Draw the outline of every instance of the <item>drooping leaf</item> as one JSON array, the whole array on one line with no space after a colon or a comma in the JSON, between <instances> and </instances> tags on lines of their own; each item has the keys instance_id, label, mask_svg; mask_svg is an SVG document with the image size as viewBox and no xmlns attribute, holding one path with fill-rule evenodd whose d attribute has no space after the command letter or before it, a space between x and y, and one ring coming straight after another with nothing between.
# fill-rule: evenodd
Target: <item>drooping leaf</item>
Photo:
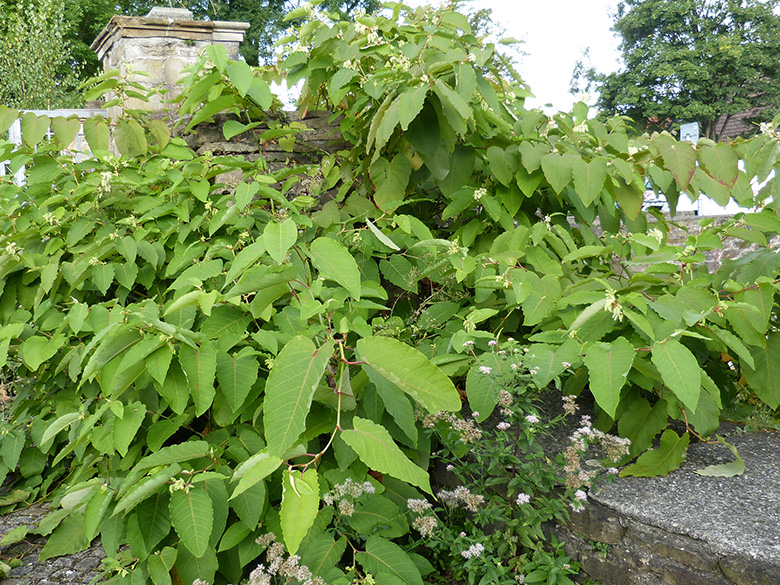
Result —
<instances>
[{"instance_id":1,"label":"drooping leaf","mask_svg":"<svg viewBox=\"0 0 780 585\"><path fill-rule=\"evenodd\" d=\"M49 537L39 556L39 560L43 561L50 558L75 553L89 548L89 542L85 535L83 514L79 513L73 513L64 518L64 519Z\"/></svg>"},{"instance_id":2,"label":"drooping leaf","mask_svg":"<svg viewBox=\"0 0 780 585\"><path fill-rule=\"evenodd\" d=\"M390 383L387 379L373 371L370 367L366 366L366 371L376 388L377 392L381 398L386 410L408 438L412 441L412 444L416 446L418 435L414 415L414 409L408 397L394 384Z\"/></svg>"},{"instance_id":3,"label":"drooping leaf","mask_svg":"<svg viewBox=\"0 0 780 585\"><path fill-rule=\"evenodd\" d=\"M680 189L681 190L686 190L696 169L696 153L691 143L686 141L680 142L670 140L663 142L660 146L660 150L663 161L666 167L672 174Z\"/></svg>"},{"instance_id":4,"label":"drooping leaf","mask_svg":"<svg viewBox=\"0 0 780 585\"><path fill-rule=\"evenodd\" d=\"M596 158L588 163L580 159L574 162L572 170L575 190L580 199L585 207L589 206L598 199L604 186L607 174L607 169L606 162L602 159Z\"/></svg>"},{"instance_id":5,"label":"drooping leaf","mask_svg":"<svg viewBox=\"0 0 780 585\"><path fill-rule=\"evenodd\" d=\"M726 446L730 450L734 456L735 460L727 463L710 465L706 467L695 471L697 475L712 477L734 477L744 474L746 467L744 460L740 456L736 448L721 437L717 437L717 441L721 444Z\"/></svg>"},{"instance_id":6,"label":"drooping leaf","mask_svg":"<svg viewBox=\"0 0 780 585\"><path fill-rule=\"evenodd\" d=\"M620 399L620 390L625 385L626 377L632 366L635 353L634 347L625 338L621 337L610 343L595 343L587 351L584 362L588 370L590 382L590 389L597 403L613 419Z\"/></svg>"},{"instance_id":7,"label":"drooping leaf","mask_svg":"<svg viewBox=\"0 0 780 585\"><path fill-rule=\"evenodd\" d=\"M274 361L274 365L268 377L265 388L264 415L264 430L269 454L280 456L297 441L305 427L305 422L311 406L313 396L332 353L332 347L327 345L317 348L311 340L302 336L296 336L287 343Z\"/></svg>"},{"instance_id":8,"label":"drooping leaf","mask_svg":"<svg viewBox=\"0 0 780 585\"><path fill-rule=\"evenodd\" d=\"M341 436L346 443L356 452L361 460L372 469L392 476L417 486L431 494L430 480L427 472L410 461L395 443L387 430L383 427L369 420L354 416L352 429L342 431Z\"/></svg>"},{"instance_id":9,"label":"drooping leaf","mask_svg":"<svg viewBox=\"0 0 780 585\"><path fill-rule=\"evenodd\" d=\"M258 376L259 364L254 354L250 352L239 352L232 355L225 353L218 354L216 374L221 390L232 410L236 412L248 395Z\"/></svg>"},{"instance_id":10,"label":"drooping leaf","mask_svg":"<svg viewBox=\"0 0 780 585\"><path fill-rule=\"evenodd\" d=\"M360 272L354 257L341 243L331 238L321 237L313 241L310 246L310 254L314 265L321 275L340 284L346 288L354 299L360 300L361 290L361 283Z\"/></svg>"},{"instance_id":11,"label":"drooping leaf","mask_svg":"<svg viewBox=\"0 0 780 585\"><path fill-rule=\"evenodd\" d=\"M621 416L618 422L618 429L621 436L627 438L631 441L630 454L636 456L651 446L655 436L667 426L667 400L659 400L651 407L648 401L643 398L635 398Z\"/></svg>"},{"instance_id":12,"label":"drooping leaf","mask_svg":"<svg viewBox=\"0 0 780 585\"><path fill-rule=\"evenodd\" d=\"M217 351L212 341L204 341L198 349L182 344L179 351L179 362L184 373L196 408L196 415L199 416L206 412L211 405L215 395L214 383L216 372Z\"/></svg>"},{"instance_id":13,"label":"drooping leaf","mask_svg":"<svg viewBox=\"0 0 780 585\"><path fill-rule=\"evenodd\" d=\"M312 467L302 473L298 470L291 470L283 473L282 498L280 517L283 536L288 552L292 555L297 552L301 542L308 532L315 520L319 505L319 483L316 469Z\"/></svg>"},{"instance_id":14,"label":"drooping leaf","mask_svg":"<svg viewBox=\"0 0 780 585\"><path fill-rule=\"evenodd\" d=\"M469 369L466 379L466 390L470 408L474 412L478 413L476 420L480 423L489 417L497 405L500 392L503 388L501 378L501 369L505 362L494 352L482 354ZM489 371L483 369L489 367Z\"/></svg>"},{"instance_id":15,"label":"drooping leaf","mask_svg":"<svg viewBox=\"0 0 780 585\"><path fill-rule=\"evenodd\" d=\"M295 223L292 219L288 218L281 223L273 221L268 223L265 228L263 234L263 242L266 250L273 260L279 264L283 263L289 250L295 243L297 239L297 228Z\"/></svg>"},{"instance_id":16,"label":"drooping leaf","mask_svg":"<svg viewBox=\"0 0 780 585\"><path fill-rule=\"evenodd\" d=\"M676 339L670 339L664 342L655 344L652 349L651 356L652 363L657 367L663 381L687 409L694 411L698 402L701 386L701 371L698 362L693 354Z\"/></svg>"},{"instance_id":17,"label":"drooping leaf","mask_svg":"<svg viewBox=\"0 0 780 585\"><path fill-rule=\"evenodd\" d=\"M301 556L301 564L308 567L315 576L324 576L327 572L338 564L341 559L346 548L347 541L345 535L336 540L329 533L324 533L311 536L307 539L306 547Z\"/></svg>"},{"instance_id":18,"label":"drooping leaf","mask_svg":"<svg viewBox=\"0 0 780 585\"><path fill-rule=\"evenodd\" d=\"M541 164L544 175L547 180L556 193L560 193L563 189L572 179L572 165L571 161L568 157L553 153L543 155L541 159Z\"/></svg>"},{"instance_id":19,"label":"drooping leaf","mask_svg":"<svg viewBox=\"0 0 780 585\"><path fill-rule=\"evenodd\" d=\"M165 547L162 551L156 552L149 557L147 568L151 579L154 585L172 585L172 581L170 573L177 559L177 550L171 547Z\"/></svg>"},{"instance_id":20,"label":"drooping leaf","mask_svg":"<svg viewBox=\"0 0 780 585\"><path fill-rule=\"evenodd\" d=\"M774 331L768 335L765 347L754 348L751 353L754 363L754 368L745 362L743 372L749 387L759 398L774 410L780 405L780 333Z\"/></svg>"},{"instance_id":21,"label":"drooping leaf","mask_svg":"<svg viewBox=\"0 0 780 585\"><path fill-rule=\"evenodd\" d=\"M124 405L124 413L122 417L114 419L112 431L114 448L123 456L126 455L132 441L142 424L147 412L146 406L141 401L136 401L132 403Z\"/></svg>"},{"instance_id":22,"label":"drooping leaf","mask_svg":"<svg viewBox=\"0 0 780 585\"><path fill-rule=\"evenodd\" d=\"M208 548L213 526L214 515L212 502L204 486L200 483L191 485L188 490L183 489L174 491L171 495L169 505L171 522L185 547L196 557L202 557L206 552Z\"/></svg>"},{"instance_id":23,"label":"drooping leaf","mask_svg":"<svg viewBox=\"0 0 780 585\"><path fill-rule=\"evenodd\" d=\"M459 410L461 405L460 398L451 380L419 351L397 340L387 337L374 337L361 338L356 345L356 351L361 361L365 362L376 372L408 394L431 413L442 410L453 411Z\"/></svg>"},{"instance_id":24,"label":"drooping leaf","mask_svg":"<svg viewBox=\"0 0 780 585\"><path fill-rule=\"evenodd\" d=\"M667 429L661 436L660 445L657 449L653 449L642 454L635 463L621 470L620 477L649 477L664 476L679 468L684 458L686 450L690 440L690 435L686 432L680 437L672 429Z\"/></svg>"}]
</instances>

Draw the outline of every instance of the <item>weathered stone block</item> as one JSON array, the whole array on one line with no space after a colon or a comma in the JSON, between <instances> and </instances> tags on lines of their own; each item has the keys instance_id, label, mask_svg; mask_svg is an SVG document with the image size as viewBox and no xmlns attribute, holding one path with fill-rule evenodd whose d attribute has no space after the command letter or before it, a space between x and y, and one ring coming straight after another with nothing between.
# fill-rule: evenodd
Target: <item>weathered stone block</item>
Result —
<instances>
[{"instance_id":1,"label":"weathered stone block","mask_svg":"<svg viewBox=\"0 0 780 585\"><path fill-rule=\"evenodd\" d=\"M718 558L712 551L711 547L705 543L685 536L679 535L637 522L630 522L625 538L634 542L638 545L646 548L658 557L671 559L683 565L700 571L709 572L718 571Z\"/></svg>"},{"instance_id":2,"label":"weathered stone block","mask_svg":"<svg viewBox=\"0 0 780 585\"><path fill-rule=\"evenodd\" d=\"M734 556L727 556L720 560L720 567L727 578L737 585L776 585L780 584L780 566L756 559L749 559L744 557Z\"/></svg>"},{"instance_id":3,"label":"weathered stone block","mask_svg":"<svg viewBox=\"0 0 780 585\"><path fill-rule=\"evenodd\" d=\"M604 506L597 503L591 503L581 511L572 513L568 525L574 530L589 539L599 542L610 544L616 544L621 541L626 530L620 521L619 516Z\"/></svg>"}]
</instances>

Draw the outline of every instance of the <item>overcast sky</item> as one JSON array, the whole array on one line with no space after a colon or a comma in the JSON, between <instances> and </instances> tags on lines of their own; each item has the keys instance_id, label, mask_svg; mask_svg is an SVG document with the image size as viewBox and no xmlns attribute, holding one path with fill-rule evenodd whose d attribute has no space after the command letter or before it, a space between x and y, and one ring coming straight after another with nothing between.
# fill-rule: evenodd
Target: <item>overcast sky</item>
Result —
<instances>
[{"instance_id":1,"label":"overcast sky","mask_svg":"<svg viewBox=\"0 0 780 585\"><path fill-rule=\"evenodd\" d=\"M569 93L569 87L575 65L586 48L590 48L590 61L597 70L607 73L619 69L618 40L610 29L612 22L609 14L615 10L618 0L472 0L473 6L493 9L493 18L506 29L507 35L525 41L520 47L528 54L522 58L520 72L537 97L527 102L529 107L539 107L551 102L554 111L570 109L576 98ZM440 0L406 0L409 5L440 4Z\"/></svg>"}]
</instances>

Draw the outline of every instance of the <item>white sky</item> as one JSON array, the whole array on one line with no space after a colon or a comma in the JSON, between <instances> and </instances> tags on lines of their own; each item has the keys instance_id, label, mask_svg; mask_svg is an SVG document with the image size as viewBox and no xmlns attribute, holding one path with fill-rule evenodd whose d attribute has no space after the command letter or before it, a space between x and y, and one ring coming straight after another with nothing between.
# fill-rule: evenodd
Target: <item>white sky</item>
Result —
<instances>
[{"instance_id":1,"label":"white sky","mask_svg":"<svg viewBox=\"0 0 780 585\"><path fill-rule=\"evenodd\" d=\"M569 87L575 65L586 48L590 48L590 62L600 72L608 73L619 69L618 39L610 29L612 21L609 15L614 11L619 0L471 0L474 8L489 8L493 10L493 19L505 28L507 35L524 41L520 48L528 54L522 58L519 70L536 97L527 101L528 107L538 107L551 103L553 111L570 109L577 97L569 94ZM442 0L406 0L409 5L416 6L428 3L438 5Z\"/></svg>"}]
</instances>

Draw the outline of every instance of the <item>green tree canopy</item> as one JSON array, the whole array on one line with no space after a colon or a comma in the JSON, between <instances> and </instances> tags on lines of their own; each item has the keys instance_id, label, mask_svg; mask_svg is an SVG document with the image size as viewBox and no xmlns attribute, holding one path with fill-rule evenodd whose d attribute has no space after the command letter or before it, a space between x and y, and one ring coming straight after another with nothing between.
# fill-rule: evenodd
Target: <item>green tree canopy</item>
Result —
<instances>
[{"instance_id":1,"label":"green tree canopy","mask_svg":"<svg viewBox=\"0 0 780 585\"><path fill-rule=\"evenodd\" d=\"M0 104L31 109L42 109L71 106L76 100L74 90L77 84L73 71L73 60L67 36L68 27L65 21L63 0L11 0L0 7Z\"/></svg>"},{"instance_id":2,"label":"green tree canopy","mask_svg":"<svg viewBox=\"0 0 780 585\"><path fill-rule=\"evenodd\" d=\"M575 78L585 79L586 88L599 91L597 106L606 114L622 114L630 116L642 130L666 128L680 122L699 121L704 136L717 140L723 128L715 123L723 115L730 116L756 108L764 108L755 119L771 119L780 104L780 18L775 12L779 0L625 0L616 7L614 30L622 37L621 49L624 68L619 72L606 75L591 69L575 73Z\"/></svg>"}]
</instances>

